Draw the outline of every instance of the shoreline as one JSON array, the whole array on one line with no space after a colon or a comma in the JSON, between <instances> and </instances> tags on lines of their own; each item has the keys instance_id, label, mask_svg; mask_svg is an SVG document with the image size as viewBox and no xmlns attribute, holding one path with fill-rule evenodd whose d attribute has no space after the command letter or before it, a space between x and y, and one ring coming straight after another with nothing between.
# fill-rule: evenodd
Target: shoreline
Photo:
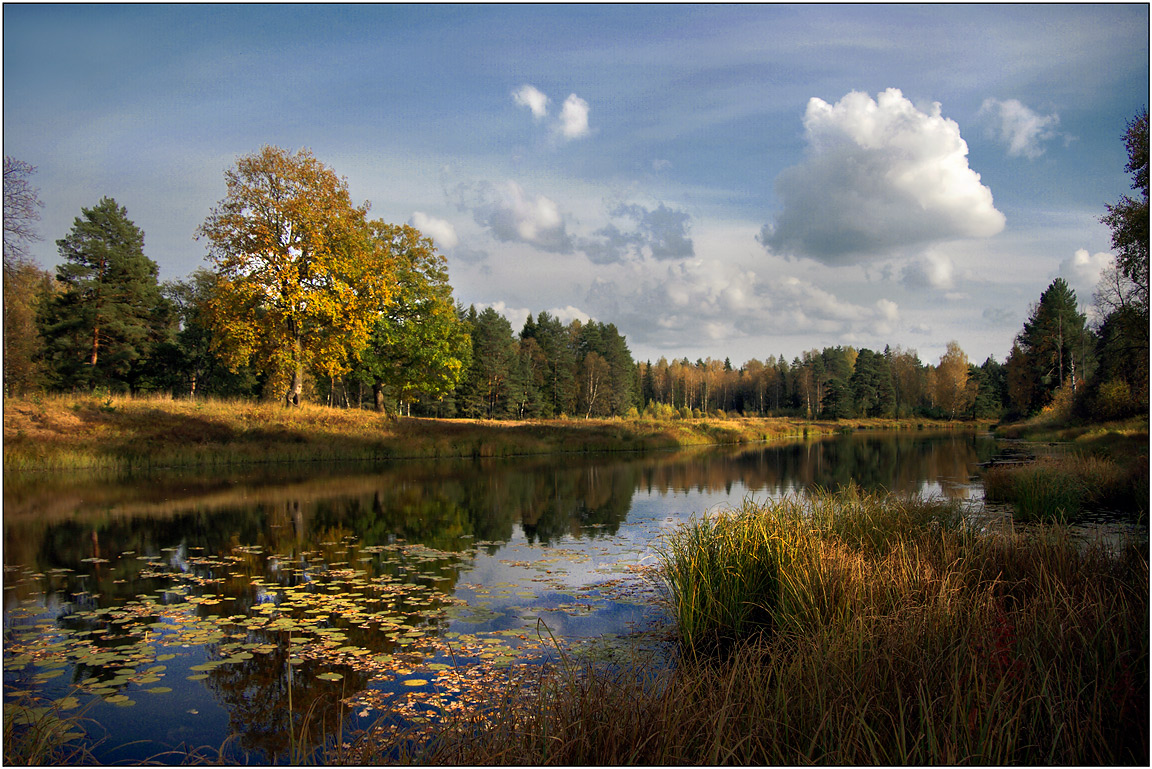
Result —
<instances>
[{"instance_id":1,"label":"shoreline","mask_svg":"<svg viewBox=\"0 0 1152 769\"><path fill-rule=\"evenodd\" d=\"M398 420L376 412L306 405L292 409L269 403L116 396L111 397L55 395L5 399L4 406L4 472L91 470L126 472L175 467L209 469L261 464L326 461L533 456L546 454L668 450L693 446L757 443L831 435L859 430L987 429L991 422L944 422L922 419L809 420L792 417L703 417L696 419L561 419L510 421L406 417Z\"/></svg>"}]
</instances>

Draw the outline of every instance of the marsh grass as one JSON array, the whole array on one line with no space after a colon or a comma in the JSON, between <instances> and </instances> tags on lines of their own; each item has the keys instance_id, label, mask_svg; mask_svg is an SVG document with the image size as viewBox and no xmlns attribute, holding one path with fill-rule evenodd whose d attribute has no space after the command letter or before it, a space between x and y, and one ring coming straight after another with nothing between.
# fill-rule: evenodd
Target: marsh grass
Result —
<instances>
[{"instance_id":1,"label":"marsh grass","mask_svg":"<svg viewBox=\"0 0 1152 769\"><path fill-rule=\"evenodd\" d=\"M66 698L66 704L25 698L17 701L5 702L3 708L3 753L4 765L38 766L94 763L84 724L87 720L82 714L68 712L76 702L74 698Z\"/></svg>"},{"instance_id":2,"label":"marsh grass","mask_svg":"<svg viewBox=\"0 0 1152 769\"><path fill-rule=\"evenodd\" d=\"M1147 511L1148 478L1146 457L1123 462L1107 456L1097 456L1080 452L1070 452L1060 455L1043 457L1022 465L989 467L984 473L985 496L989 501L1013 503L1017 519L1023 521L1072 521L1087 507L1104 508L1140 512Z\"/></svg>"},{"instance_id":3,"label":"marsh grass","mask_svg":"<svg viewBox=\"0 0 1152 769\"><path fill-rule=\"evenodd\" d=\"M478 764L1010 764L1148 764L1149 752L1148 542L1129 541L1119 552L1076 541L1064 526L1040 526L1026 533L979 534L964 525L963 514L955 504L873 495L849 489L761 504L747 501L738 509L699 519L670 537L662 568L669 595L683 652L674 668L645 663L607 668L560 669L535 691L508 694L508 703L487 714L446 722L429 739L408 742L403 762ZM734 575L736 569L761 570L770 561L774 579ZM747 592L741 600L720 597L721 587Z\"/></svg>"}]
</instances>

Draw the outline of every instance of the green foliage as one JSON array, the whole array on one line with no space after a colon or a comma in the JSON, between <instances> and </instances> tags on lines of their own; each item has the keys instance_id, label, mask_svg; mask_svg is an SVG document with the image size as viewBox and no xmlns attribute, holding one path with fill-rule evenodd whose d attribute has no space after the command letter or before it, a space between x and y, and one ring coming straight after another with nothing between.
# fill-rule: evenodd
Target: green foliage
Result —
<instances>
[{"instance_id":1,"label":"green foliage","mask_svg":"<svg viewBox=\"0 0 1152 769\"><path fill-rule=\"evenodd\" d=\"M531 378L536 389L539 405L535 410L542 416L574 413L576 409L577 386L576 379L576 340L571 333L570 328L563 325L557 318L542 310L534 321L529 315L520 335L521 342L529 345L531 361ZM534 344L527 341L534 340Z\"/></svg>"},{"instance_id":2,"label":"green foliage","mask_svg":"<svg viewBox=\"0 0 1152 769\"><path fill-rule=\"evenodd\" d=\"M4 394L8 396L44 389L44 363L39 359L44 343L36 322L39 308L51 300L53 288L53 276L29 261L12 259L5 262L3 286L3 322L4 344L3 354Z\"/></svg>"},{"instance_id":3,"label":"green foliage","mask_svg":"<svg viewBox=\"0 0 1152 769\"><path fill-rule=\"evenodd\" d=\"M391 296L377 316L372 332L353 369L353 378L372 384L376 409L384 411L384 391L388 392L396 403L409 403L422 397L437 402L449 395L462 380L471 360L471 340L453 299L445 257L436 251L432 241L410 226L369 222L372 243L377 253L389 265L395 280Z\"/></svg>"},{"instance_id":4,"label":"green foliage","mask_svg":"<svg viewBox=\"0 0 1152 769\"><path fill-rule=\"evenodd\" d=\"M1062 278L1056 278L1042 294L1017 338L1007 363L1010 394L1016 411L1022 414L1034 413L1048 404L1064 383L1085 379L1093 360L1094 339L1086 326L1086 318L1079 310L1076 294Z\"/></svg>"},{"instance_id":5,"label":"green foliage","mask_svg":"<svg viewBox=\"0 0 1152 769\"><path fill-rule=\"evenodd\" d=\"M144 233L127 218L127 211L105 196L95 207L83 209L67 236L57 241L60 256L66 261L57 268L57 280L63 289L40 307L38 323L45 342L43 360L53 386L59 389L102 387L133 390L154 389L156 373L151 356L158 345L170 339L175 330L172 304L160 294L157 264L144 254Z\"/></svg>"},{"instance_id":6,"label":"green foliage","mask_svg":"<svg viewBox=\"0 0 1152 769\"><path fill-rule=\"evenodd\" d=\"M505 317L489 306L478 314L474 306L469 308L467 319L472 346L472 361L462 385L461 410L468 417L498 418L512 416L516 404L512 397L516 390L514 379L518 375L517 356L517 344L510 324Z\"/></svg>"},{"instance_id":7,"label":"green foliage","mask_svg":"<svg viewBox=\"0 0 1152 769\"><path fill-rule=\"evenodd\" d=\"M867 349L860 349L849 384L856 407L856 413L862 416L875 417L892 416L895 411L896 397L890 365L883 355Z\"/></svg>"},{"instance_id":8,"label":"green foliage","mask_svg":"<svg viewBox=\"0 0 1152 769\"><path fill-rule=\"evenodd\" d=\"M1117 263L1123 275L1129 279L1138 290L1138 309L1147 319L1149 306L1149 268L1148 264L1149 244L1149 131L1148 112L1146 108L1129 122L1123 138L1128 154L1128 161L1125 168L1132 176L1132 188L1141 194L1138 200L1125 195L1114 205L1106 206L1107 212L1100 220L1112 230L1112 244L1117 253Z\"/></svg>"}]
</instances>

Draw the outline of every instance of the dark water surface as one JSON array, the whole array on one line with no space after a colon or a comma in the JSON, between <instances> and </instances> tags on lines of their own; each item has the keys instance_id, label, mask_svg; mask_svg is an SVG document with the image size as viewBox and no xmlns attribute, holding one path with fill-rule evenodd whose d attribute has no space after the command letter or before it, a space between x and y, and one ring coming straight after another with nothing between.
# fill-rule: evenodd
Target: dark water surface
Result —
<instances>
[{"instance_id":1,"label":"dark water surface","mask_svg":"<svg viewBox=\"0 0 1152 769\"><path fill-rule=\"evenodd\" d=\"M993 456L996 442L987 434L948 432L861 433L796 443L640 454L567 455L521 459L280 466L210 477L160 472L123 483L79 477L6 473L4 488L4 707L29 695L59 702L67 714L83 713L96 758L103 763L157 760L175 764L188 749L222 750L229 760L292 763L309 758L294 751L293 735L314 745L387 716L401 726L495 697L528 668L522 662L568 655L596 659L663 648L665 627L650 572L664 531L719 506L844 484L981 502L975 467Z\"/></svg>"}]
</instances>

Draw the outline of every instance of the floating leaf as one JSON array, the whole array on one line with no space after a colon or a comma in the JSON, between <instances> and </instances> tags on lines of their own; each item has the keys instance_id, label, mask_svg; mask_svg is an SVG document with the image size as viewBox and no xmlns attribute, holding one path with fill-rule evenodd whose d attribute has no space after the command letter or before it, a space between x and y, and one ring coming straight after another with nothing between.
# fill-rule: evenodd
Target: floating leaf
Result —
<instances>
[{"instance_id":1,"label":"floating leaf","mask_svg":"<svg viewBox=\"0 0 1152 769\"><path fill-rule=\"evenodd\" d=\"M330 672L328 673L320 674L316 676L318 679L332 681L337 681L343 679L343 675L338 673Z\"/></svg>"},{"instance_id":2,"label":"floating leaf","mask_svg":"<svg viewBox=\"0 0 1152 769\"><path fill-rule=\"evenodd\" d=\"M404 686L416 687L428 685L429 681L426 679L422 679L414 678L412 679L408 679L403 682Z\"/></svg>"},{"instance_id":3,"label":"floating leaf","mask_svg":"<svg viewBox=\"0 0 1152 769\"><path fill-rule=\"evenodd\" d=\"M172 688L168 687L153 687L144 690L153 694L168 693L172 692Z\"/></svg>"}]
</instances>

